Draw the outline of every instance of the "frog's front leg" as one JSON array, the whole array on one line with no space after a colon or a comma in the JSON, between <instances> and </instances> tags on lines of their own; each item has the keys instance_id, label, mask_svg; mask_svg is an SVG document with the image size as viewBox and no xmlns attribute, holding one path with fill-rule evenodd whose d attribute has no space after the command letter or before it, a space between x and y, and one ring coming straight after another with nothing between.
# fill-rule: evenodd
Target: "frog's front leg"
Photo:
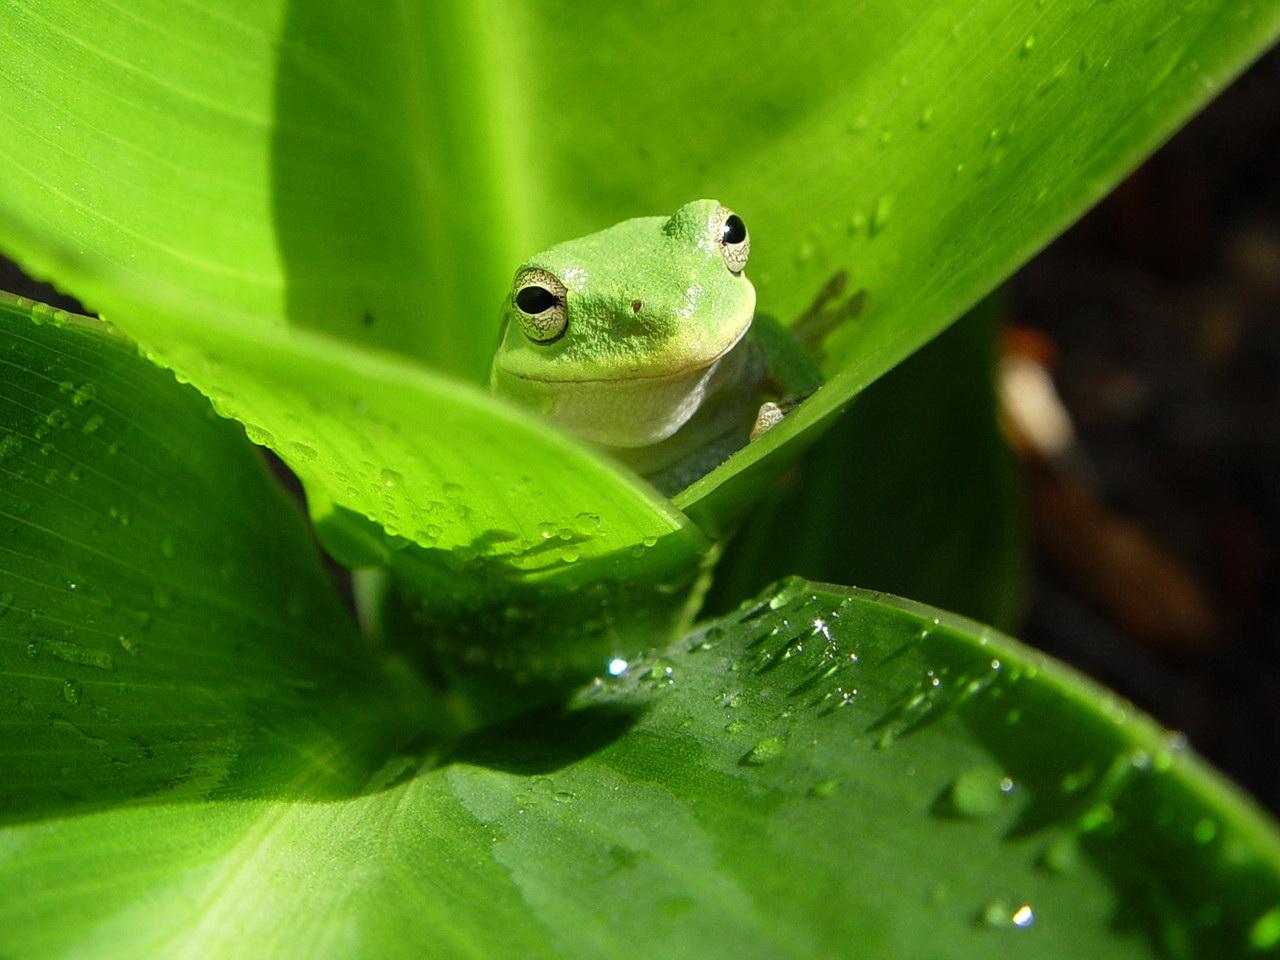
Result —
<instances>
[{"instance_id":1,"label":"frog's front leg","mask_svg":"<svg viewBox=\"0 0 1280 960\"><path fill-rule=\"evenodd\" d=\"M761 404L750 432L748 442L754 442L774 427L811 395L813 391L801 394L793 394L783 397L776 401L766 401Z\"/></svg>"},{"instance_id":2,"label":"frog's front leg","mask_svg":"<svg viewBox=\"0 0 1280 960\"><path fill-rule=\"evenodd\" d=\"M754 441L774 427L793 409L816 390L823 382L822 373L814 359L790 331L768 315L758 313L753 322L753 336L758 344L767 369L767 390L779 399L761 403L749 435L749 441Z\"/></svg>"},{"instance_id":3,"label":"frog's front leg","mask_svg":"<svg viewBox=\"0 0 1280 960\"><path fill-rule=\"evenodd\" d=\"M765 401L760 407L749 435L749 442L754 442L783 420L785 412L779 403L772 401Z\"/></svg>"}]
</instances>

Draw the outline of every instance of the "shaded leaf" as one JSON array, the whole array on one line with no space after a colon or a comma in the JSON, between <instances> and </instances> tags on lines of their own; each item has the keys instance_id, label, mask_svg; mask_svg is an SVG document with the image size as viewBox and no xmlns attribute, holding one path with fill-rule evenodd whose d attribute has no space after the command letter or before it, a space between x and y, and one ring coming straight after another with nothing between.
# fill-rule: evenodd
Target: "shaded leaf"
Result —
<instances>
[{"instance_id":1,"label":"shaded leaf","mask_svg":"<svg viewBox=\"0 0 1280 960\"><path fill-rule=\"evenodd\" d=\"M749 512L716 569L712 602L723 611L788 572L818 581L855 584L911 597L1000 626L1013 626L1019 613L1022 588L1022 509L1016 465L998 426L994 384L995 342L1001 306L991 299L866 390L779 487Z\"/></svg>"},{"instance_id":2,"label":"shaded leaf","mask_svg":"<svg viewBox=\"0 0 1280 960\"><path fill-rule=\"evenodd\" d=\"M74 809L162 798L169 802L260 793L310 779L320 757L335 780L360 770L360 757L395 740L400 716L390 706L370 708L362 687L387 688L320 565L304 519L282 493L239 427L216 417L203 397L138 356L130 342L103 325L6 296L0 303L0 649L2 658L0 818L46 818ZM361 700L361 722L352 725L351 698ZM341 730L346 753L328 757Z\"/></svg>"}]
</instances>

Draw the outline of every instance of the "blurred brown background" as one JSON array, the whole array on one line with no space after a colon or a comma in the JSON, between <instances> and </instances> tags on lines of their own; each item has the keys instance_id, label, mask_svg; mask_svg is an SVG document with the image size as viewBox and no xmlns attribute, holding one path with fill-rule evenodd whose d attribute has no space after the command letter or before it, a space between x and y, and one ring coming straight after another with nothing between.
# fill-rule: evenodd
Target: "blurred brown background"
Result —
<instances>
[{"instance_id":1,"label":"blurred brown background","mask_svg":"<svg viewBox=\"0 0 1280 960\"><path fill-rule=\"evenodd\" d=\"M1090 214L1019 273L1012 284L1013 323L1050 369L1075 429L1083 484L1064 484L1028 464L1036 541L1030 610L1021 636L1126 694L1169 726L1185 730L1192 744L1275 811L1280 809L1280 780L1272 772L1280 747L1280 362L1280 50L1262 59Z\"/></svg>"}]
</instances>

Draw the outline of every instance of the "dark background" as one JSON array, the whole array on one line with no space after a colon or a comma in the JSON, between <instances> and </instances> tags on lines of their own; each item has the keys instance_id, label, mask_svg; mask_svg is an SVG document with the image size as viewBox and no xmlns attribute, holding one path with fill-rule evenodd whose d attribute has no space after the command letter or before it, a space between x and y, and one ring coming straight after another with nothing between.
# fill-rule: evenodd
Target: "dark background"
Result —
<instances>
[{"instance_id":1,"label":"dark background","mask_svg":"<svg viewBox=\"0 0 1280 960\"><path fill-rule=\"evenodd\" d=\"M1092 212L1020 272L1011 283L1014 323L1045 336L1056 358L1049 361L1093 480L1090 498L1065 505L1031 483L1036 536L1031 603L1022 637L1129 696L1167 725L1185 730L1192 744L1273 810L1280 810L1280 779L1273 775L1280 746L1280 448L1280 50L1265 56ZM1092 556L1074 556L1055 541L1091 528L1101 526Z\"/></svg>"},{"instance_id":2,"label":"dark background","mask_svg":"<svg viewBox=\"0 0 1280 960\"><path fill-rule=\"evenodd\" d=\"M1032 578L1023 638L1127 695L1169 727L1184 730L1195 747L1275 811L1280 811L1280 779L1271 774L1280 748L1280 655L1280 359L1280 51L1264 57L1109 197L1011 280L1010 341L1028 347L1048 365L1076 428L1080 455L1074 484L1024 459L1033 536ZM71 309L77 305L0 260L0 288Z\"/></svg>"}]
</instances>

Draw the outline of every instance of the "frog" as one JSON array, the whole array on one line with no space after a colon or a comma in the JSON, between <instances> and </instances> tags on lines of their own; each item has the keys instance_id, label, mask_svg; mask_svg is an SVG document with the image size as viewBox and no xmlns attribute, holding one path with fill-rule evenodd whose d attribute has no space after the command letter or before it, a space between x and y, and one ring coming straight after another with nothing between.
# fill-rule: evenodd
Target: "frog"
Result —
<instances>
[{"instance_id":1,"label":"frog","mask_svg":"<svg viewBox=\"0 0 1280 960\"><path fill-rule=\"evenodd\" d=\"M518 267L501 310L499 343L491 364L490 389L497 396L538 412L644 477L661 492L671 496L705 475L741 448L763 436L822 381L816 363L780 324L756 313L756 290L746 274L752 241L743 217L713 198L687 202L670 215L633 218L535 254Z\"/></svg>"}]
</instances>

